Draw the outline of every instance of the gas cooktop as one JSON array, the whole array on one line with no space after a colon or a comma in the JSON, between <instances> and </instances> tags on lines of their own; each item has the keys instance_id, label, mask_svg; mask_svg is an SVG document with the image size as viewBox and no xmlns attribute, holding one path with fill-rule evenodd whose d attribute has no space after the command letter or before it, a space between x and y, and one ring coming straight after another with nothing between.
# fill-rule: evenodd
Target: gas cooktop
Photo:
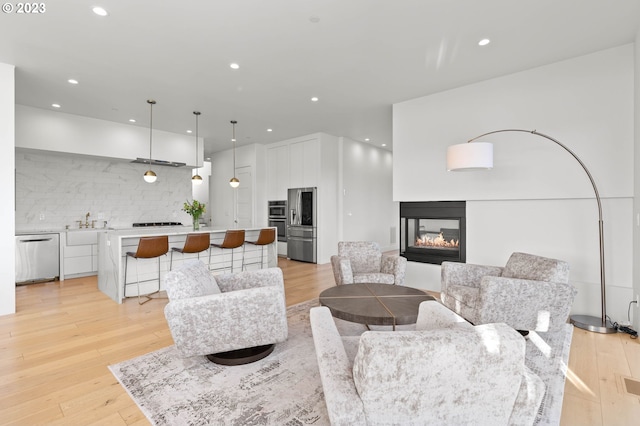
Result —
<instances>
[{"instance_id":1,"label":"gas cooktop","mask_svg":"<svg viewBox=\"0 0 640 426\"><path fill-rule=\"evenodd\" d=\"M152 227L171 226L182 226L182 223L178 222L147 222L143 223L133 223L133 227Z\"/></svg>"}]
</instances>

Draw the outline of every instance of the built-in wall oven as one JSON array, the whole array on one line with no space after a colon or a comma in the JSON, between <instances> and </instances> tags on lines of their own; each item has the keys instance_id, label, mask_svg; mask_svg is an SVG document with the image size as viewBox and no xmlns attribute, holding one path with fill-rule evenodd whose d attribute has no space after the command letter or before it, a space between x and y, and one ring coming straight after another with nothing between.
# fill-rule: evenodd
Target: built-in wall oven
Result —
<instances>
[{"instance_id":1,"label":"built-in wall oven","mask_svg":"<svg viewBox=\"0 0 640 426\"><path fill-rule=\"evenodd\" d=\"M287 222L287 200L276 200L274 201L268 201L268 227L277 227L277 240L282 242L286 242L287 240L286 226Z\"/></svg>"}]
</instances>

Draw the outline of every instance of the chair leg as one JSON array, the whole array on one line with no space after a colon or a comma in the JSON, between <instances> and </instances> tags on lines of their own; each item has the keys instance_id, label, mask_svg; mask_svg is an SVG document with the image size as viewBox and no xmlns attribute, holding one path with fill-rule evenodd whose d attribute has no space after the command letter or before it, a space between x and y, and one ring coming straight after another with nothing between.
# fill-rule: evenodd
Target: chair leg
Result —
<instances>
[{"instance_id":1,"label":"chair leg","mask_svg":"<svg viewBox=\"0 0 640 426\"><path fill-rule=\"evenodd\" d=\"M150 293L141 296L138 263L140 259L136 258L136 277L137 295L139 305L142 305L152 299L151 295L159 293L161 290L161 259L158 255L158 289ZM131 298L136 296L127 296L126 293L127 285L128 261L129 255L125 259L124 289L123 298ZM141 302L142 297L146 298L147 300Z\"/></svg>"},{"instance_id":2,"label":"chair leg","mask_svg":"<svg viewBox=\"0 0 640 426\"><path fill-rule=\"evenodd\" d=\"M173 254L174 252L175 251L171 250L170 259L170 266L169 270L171 271L172 270L172 266Z\"/></svg>"},{"instance_id":3,"label":"chair leg","mask_svg":"<svg viewBox=\"0 0 640 426\"><path fill-rule=\"evenodd\" d=\"M231 257L230 272L233 273L234 261L234 249L231 249Z\"/></svg>"},{"instance_id":4,"label":"chair leg","mask_svg":"<svg viewBox=\"0 0 640 426\"><path fill-rule=\"evenodd\" d=\"M254 264L260 264L260 269L268 268L269 266L268 262L269 258L268 256L269 254L268 248L267 246L266 259L265 256L265 246L267 245L260 245L261 249L260 262L254 262L246 263L245 261L246 257L245 256L246 252L245 247L247 245L243 245L243 253L242 266L242 270L246 270L246 266Z\"/></svg>"},{"instance_id":5,"label":"chair leg","mask_svg":"<svg viewBox=\"0 0 640 426\"><path fill-rule=\"evenodd\" d=\"M234 249L230 249L220 248L221 254L220 253L221 262L222 266L218 268L211 268L211 251L213 250L210 250L209 255L209 270L211 271L222 270L224 273L224 270L229 269L231 273L233 273L234 255ZM231 261L229 266L225 266L225 262L224 253L225 250L231 250Z\"/></svg>"},{"instance_id":6,"label":"chair leg","mask_svg":"<svg viewBox=\"0 0 640 426\"><path fill-rule=\"evenodd\" d=\"M138 304L141 305L151 300L151 297L148 295L141 296L139 281L138 264L138 259L136 259L136 270L137 288L137 292ZM148 300L141 302L141 297L144 297Z\"/></svg>"},{"instance_id":7,"label":"chair leg","mask_svg":"<svg viewBox=\"0 0 640 426\"><path fill-rule=\"evenodd\" d=\"M123 298L127 298L126 294L127 282L126 283L127 278L127 274L128 260L129 256L127 254L125 257L125 269L124 278Z\"/></svg>"}]
</instances>

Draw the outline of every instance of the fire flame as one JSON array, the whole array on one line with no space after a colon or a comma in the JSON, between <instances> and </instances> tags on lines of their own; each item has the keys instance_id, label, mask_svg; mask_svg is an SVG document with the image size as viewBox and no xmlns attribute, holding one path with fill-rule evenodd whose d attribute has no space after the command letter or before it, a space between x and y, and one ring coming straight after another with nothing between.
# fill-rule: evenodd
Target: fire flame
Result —
<instances>
[{"instance_id":1,"label":"fire flame","mask_svg":"<svg viewBox=\"0 0 640 426\"><path fill-rule=\"evenodd\" d=\"M415 246L435 247L454 248L459 248L459 240L452 239L449 241L445 240L441 232L437 237L431 238L425 235L422 238L418 237L416 239Z\"/></svg>"}]
</instances>

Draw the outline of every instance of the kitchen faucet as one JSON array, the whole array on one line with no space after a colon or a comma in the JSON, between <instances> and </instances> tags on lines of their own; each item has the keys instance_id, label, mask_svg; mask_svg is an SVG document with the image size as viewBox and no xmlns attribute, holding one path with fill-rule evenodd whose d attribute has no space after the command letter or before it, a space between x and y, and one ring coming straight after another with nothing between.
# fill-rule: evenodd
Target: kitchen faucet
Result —
<instances>
[{"instance_id":1,"label":"kitchen faucet","mask_svg":"<svg viewBox=\"0 0 640 426\"><path fill-rule=\"evenodd\" d=\"M85 221L83 224L82 220L76 222L80 223L79 224L79 228L82 229L83 227L88 229L89 227L89 222L90 212L88 212L85 216ZM95 225L95 221L92 221L92 227L96 226Z\"/></svg>"}]
</instances>

